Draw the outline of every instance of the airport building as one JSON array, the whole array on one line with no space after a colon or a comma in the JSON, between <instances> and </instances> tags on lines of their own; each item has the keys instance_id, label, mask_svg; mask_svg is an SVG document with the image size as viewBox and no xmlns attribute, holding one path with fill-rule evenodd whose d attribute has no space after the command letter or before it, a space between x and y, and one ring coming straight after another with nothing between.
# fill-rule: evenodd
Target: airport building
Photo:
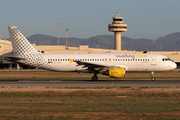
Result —
<instances>
[{"instance_id":1,"label":"airport building","mask_svg":"<svg viewBox=\"0 0 180 120\"><path fill-rule=\"evenodd\" d=\"M88 45L84 45L77 47L68 47L68 49L66 49L66 45L62 46L53 45L55 46L49 45L50 46L40 45L37 46L37 45L33 43L33 47L38 51L42 53L107 53L105 54L114 53L143 53L143 51L133 51L119 50L105 49L101 49L89 48L89 46ZM10 41L6 40L1 40L0 38L0 68L3 69L20 69L21 66L18 65L12 62L11 62L4 60L4 57L8 55L13 55L12 49L13 51L13 49ZM179 65L180 63L180 51L154 51L151 53L159 54L163 55L169 58L175 62Z\"/></svg>"},{"instance_id":2,"label":"airport building","mask_svg":"<svg viewBox=\"0 0 180 120\"><path fill-rule=\"evenodd\" d=\"M108 26L108 30L112 32L114 32L114 36L115 50L109 49L101 49L89 48L89 46L87 45L81 45L78 47L68 47L68 50L67 48L64 44L64 46L53 45L46 46L48 45L38 45L38 46L34 43L32 43L33 47L38 51L42 53L107 53L105 54L114 53L143 53L143 51L133 51L121 50L121 32L123 32L127 31L127 24L123 24L123 17L121 17L117 14L116 16L111 19L113 19L112 24L109 24ZM4 57L8 55L13 55L13 49L10 41L0 39L0 69L18 69L25 68L24 66L11 62L4 60ZM152 53L156 54L160 54L165 56L176 62L179 68L180 64L180 51L153 51Z\"/></svg>"}]
</instances>

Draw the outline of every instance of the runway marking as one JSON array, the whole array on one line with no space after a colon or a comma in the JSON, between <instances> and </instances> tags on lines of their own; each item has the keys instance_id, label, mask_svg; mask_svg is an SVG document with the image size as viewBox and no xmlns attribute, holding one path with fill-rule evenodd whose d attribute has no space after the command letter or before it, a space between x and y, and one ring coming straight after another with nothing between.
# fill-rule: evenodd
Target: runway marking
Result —
<instances>
[{"instance_id":1,"label":"runway marking","mask_svg":"<svg viewBox=\"0 0 180 120\"><path fill-rule=\"evenodd\" d=\"M31 82L27 80L20 80L22 81L17 81L20 82Z\"/></svg>"},{"instance_id":2,"label":"runway marking","mask_svg":"<svg viewBox=\"0 0 180 120\"><path fill-rule=\"evenodd\" d=\"M48 81L51 82L62 82L60 81Z\"/></svg>"}]
</instances>

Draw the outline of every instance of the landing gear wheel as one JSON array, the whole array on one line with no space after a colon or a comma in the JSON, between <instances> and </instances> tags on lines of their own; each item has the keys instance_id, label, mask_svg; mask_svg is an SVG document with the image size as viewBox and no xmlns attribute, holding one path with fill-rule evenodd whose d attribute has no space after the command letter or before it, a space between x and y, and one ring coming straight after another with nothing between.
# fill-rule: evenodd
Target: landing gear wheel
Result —
<instances>
[{"instance_id":1,"label":"landing gear wheel","mask_svg":"<svg viewBox=\"0 0 180 120\"><path fill-rule=\"evenodd\" d=\"M151 80L154 81L155 81L155 77L152 77Z\"/></svg>"},{"instance_id":2,"label":"landing gear wheel","mask_svg":"<svg viewBox=\"0 0 180 120\"><path fill-rule=\"evenodd\" d=\"M92 79L92 81L97 81L98 80L98 76L94 76L90 79Z\"/></svg>"}]
</instances>

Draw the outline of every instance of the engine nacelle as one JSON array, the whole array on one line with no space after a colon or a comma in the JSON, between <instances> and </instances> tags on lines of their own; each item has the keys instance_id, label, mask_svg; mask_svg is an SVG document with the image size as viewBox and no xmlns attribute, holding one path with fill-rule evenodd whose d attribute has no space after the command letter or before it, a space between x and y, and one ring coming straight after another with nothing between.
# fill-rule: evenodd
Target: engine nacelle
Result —
<instances>
[{"instance_id":1,"label":"engine nacelle","mask_svg":"<svg viewBox=\"0 0 180 120\"><path fill-rule=\"evenodd\" d=\"M108 75L109 77L118 78L124 78L125 76L125 68L108 68L108 70L102 72L103 75Z\"/></svg>"}]
</instances>

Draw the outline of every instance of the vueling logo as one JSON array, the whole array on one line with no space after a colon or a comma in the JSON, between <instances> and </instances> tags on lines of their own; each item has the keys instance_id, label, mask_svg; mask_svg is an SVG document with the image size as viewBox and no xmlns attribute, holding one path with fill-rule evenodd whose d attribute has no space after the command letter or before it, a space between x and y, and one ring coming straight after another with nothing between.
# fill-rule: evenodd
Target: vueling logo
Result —
<instances>
[{"instance_id":1,"label":"vueling logo","mask_svg":"<svg viewBox=\"0 0 180 120\"><path fill-rule=\"evenodd\" d=\"M147 55L136 55L136 58L147 58Z\"/></svg>"},{"instance_id":2,"label":"vueling logo","mask_svg":"<svg viewBox=\"0 0 180 120\"><path fill-rule=\"evenodd\" d=\"M121 55L116 55L117 58L130 58L134 59L135 57L135 55L129 54L119 54Z\"/></svg>"},{"instance_id":3,"label":"vueling logo","mask_svg":"<svg viewBox=\"0 0 180 120\"><path fill-rule=\"evenodd\" d=\"M17 36L18 39L20 39L20 36Z\"/></svg>"}]
</instances>

